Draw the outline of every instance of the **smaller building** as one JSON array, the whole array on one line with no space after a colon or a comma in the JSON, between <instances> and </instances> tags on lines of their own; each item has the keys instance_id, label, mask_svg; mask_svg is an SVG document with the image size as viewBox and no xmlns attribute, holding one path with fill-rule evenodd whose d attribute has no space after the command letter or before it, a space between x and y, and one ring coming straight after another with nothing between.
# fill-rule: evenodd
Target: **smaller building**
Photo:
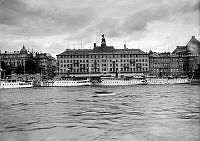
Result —
<instances>
[{"instance_id":1,"label":"smaller building","mask_svg":"<svg viewBox=\"0 0 200 141\"><path fill-rule=\"evenodd\" d=\"M27 51L27 50L24 45L23 45L22 49L19 51L10 52L6 51L4 52L0 52L1 64L1 68L5 70L7 74L10 74L17 73L17 72L20 66L23 70L22 70L25 74L25 62L31 58L31 53Z\"/></svg>"},{"instance_id":2,"label":"smaller building","mask_svg":"<svg viewBox=\"0 0 200 141\"><path fill-rule=\"evenodd\" d=\"M183 58L178 56L178 55L171 54L170 52L158 53L150 51L149 54L149 65L150 63L149 70L149 74L151 75L160 76L158 77L167 76L179 76L184 75L183 67L184 65L184 60Z\"/></svg>"},{"instance_id":3,"label":"smaller building","mask_svg":"<svg viewBox=\"0 0 200 141\"><path fill-rule=\"evenodd\" d=\"M57 66L56 67L57 63L56 65L57 62L56 59L49 54L47 53L36 53L34 59L35 61L38 65L40 69L40 73L42 74L44 79L50 79L54 77Z\"/></svg>"},{"instance_id":4,"label":"smaller building","mask_svg":"<svg viewBox=\"0 0 200 141\"><path fill-rule=\"evenodd\" d=\"M189 42L188 42L186 46L177 46L175 50L171 53L177 55L182 58L184 59L184 73L190 76L197 71L199 71L200 67L200 42L194 37L196 36L192 36L192 37Z\"/></svg>"},{"instance_id":5,"label":"smaller building","mask_svg":"<svg viewBox=\"0 0 200 141\"><path fill-rule=\"evenodd\" d=\"M2 77L10 77L16 75L24 75L42 73L46 74L46 75L48 78L53 76L54 72L56 69L56 59L54 58L49 54L45 53L31 52L27 51L27 50L24 45L20 51L8 52L6 51L2 53L1 51L0 54L0 67L2 70Z\"/></svg>"}]
</instances>

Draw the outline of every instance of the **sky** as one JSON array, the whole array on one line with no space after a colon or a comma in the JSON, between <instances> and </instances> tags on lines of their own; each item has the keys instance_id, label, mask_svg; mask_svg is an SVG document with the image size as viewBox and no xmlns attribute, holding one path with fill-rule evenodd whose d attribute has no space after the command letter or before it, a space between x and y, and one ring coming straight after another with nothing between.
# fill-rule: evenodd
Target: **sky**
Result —
<instances>
[{"instance_id":1,"label":"sky","mask_svg":"<svg viewBox=\"0 0 200 141\"><path fill-rule=\"evenodd\" d=\"M123 48L124 44L130 49L134 48L149 52L150 49L156 52L171 52L175 49L177 45L186 45L191 38L191 36L195 36L199 41L200 37L200 0L0 0L0 48L1 52L8 51L14 52L20 50L24 44L29 51L34 51L50 53L53 57L67 49L86 49L93 48L93 43L96 42L99 46L101 42L101 35L104 34L106 39L107 45L111 45L117 48Z\"/></svg>"}]
</instances>

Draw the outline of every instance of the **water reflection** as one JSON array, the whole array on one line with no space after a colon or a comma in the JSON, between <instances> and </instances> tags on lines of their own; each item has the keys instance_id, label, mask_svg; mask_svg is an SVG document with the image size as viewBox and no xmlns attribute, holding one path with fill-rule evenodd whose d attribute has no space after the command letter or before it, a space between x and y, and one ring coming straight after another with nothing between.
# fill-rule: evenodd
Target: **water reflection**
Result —
<instances>
[{"instance_id":1,"label":"water reflection","mask_svg":"<svg viewBox=\"0 0 200 141\"><path fill-rule=\"evenodd\" d=\"M0 93L0 139L5 141L10 140L26 140L28 141L43 140L47 141L52 140L56 140L60 141L65 140L126 140L184 140L199 140L200 109L199 86L181 85L170 85L166 86L137 86L101 88L97 87L59 88L45 88L23 89L3 89ZM115 95L109 96L94 97L95 91L105 90L116 93Z\"/></svg>"}]
</instances>

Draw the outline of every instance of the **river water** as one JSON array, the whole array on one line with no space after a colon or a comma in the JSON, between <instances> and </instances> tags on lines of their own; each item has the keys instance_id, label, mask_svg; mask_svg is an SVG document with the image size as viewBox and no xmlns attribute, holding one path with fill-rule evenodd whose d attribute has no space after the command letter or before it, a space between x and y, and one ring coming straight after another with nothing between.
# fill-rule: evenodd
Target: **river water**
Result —
<instances>
[{"instance_id":1,"label":"river water","mask_svg":"<svg viewBox=\"0 0 200 141\"><path fill-rule=\"evenodd\" d=\"M199 141L200 139L200 85L147 85L135 86L111 87L107 88L103 87L52 87L36 88L14 89L0 89L0 141L142 141ZM104 96L95 96L95 91L105 91L103 90L114 92L116 95Z\"/></svg>"}]
</instances>

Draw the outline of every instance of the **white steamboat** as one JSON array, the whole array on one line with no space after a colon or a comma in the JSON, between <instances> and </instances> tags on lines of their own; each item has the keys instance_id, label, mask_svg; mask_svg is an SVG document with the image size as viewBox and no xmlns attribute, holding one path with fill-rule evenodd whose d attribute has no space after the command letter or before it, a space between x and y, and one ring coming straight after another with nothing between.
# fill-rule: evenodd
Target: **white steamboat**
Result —
<instances>
[{"instance_id":1,"label":"white steamboat","mask_svg":"<svg viewBox=\"0 0 200 141\"><path fill-rule=\"evenodd\" d=\"M33 82L31 81L21 81L10 79L1 79L0 82L0 88L29 88L33 87Z\"/></svg>"},{"instance_id":2,"label":"white steamboat","mask_svg":"<svg viewBox=\"0 0 200 141\"><path fill-rule=\"evenodd\" d=\"M133 77L129 78L127 77L123 78L111 77L102 77L97 81L93 82L94 85L101 86L117 86L132 85L142 85L146 84L146 80L144 78L140 77Z\"/></svg>"},{"instance_id":3,"label":"white steamboat","mask_svg":"<svg viewBox=\"0 0 200 141\"><path fill-rule=\"evenodd\" d=\"M147 80L147 84L189 84L190 82L189 78L185 77L176 78L172 77L165 78L151 77L147 77L146 80Z\"/></svg>"},{"instance_id":4,"label":"white steamboat","mask_svg":"<svg viewBox=\"0 0 200 141\"><path fill-rule=\"evenodd\" d=\"M41 83L41 86L52 87L63 87L78 86L87 86L91 85L90 80L88 79L81 79L81 80L73 78L67 78L69 79L59 80L55 80L44 82Z\"/></svg>"}]
</instances>

